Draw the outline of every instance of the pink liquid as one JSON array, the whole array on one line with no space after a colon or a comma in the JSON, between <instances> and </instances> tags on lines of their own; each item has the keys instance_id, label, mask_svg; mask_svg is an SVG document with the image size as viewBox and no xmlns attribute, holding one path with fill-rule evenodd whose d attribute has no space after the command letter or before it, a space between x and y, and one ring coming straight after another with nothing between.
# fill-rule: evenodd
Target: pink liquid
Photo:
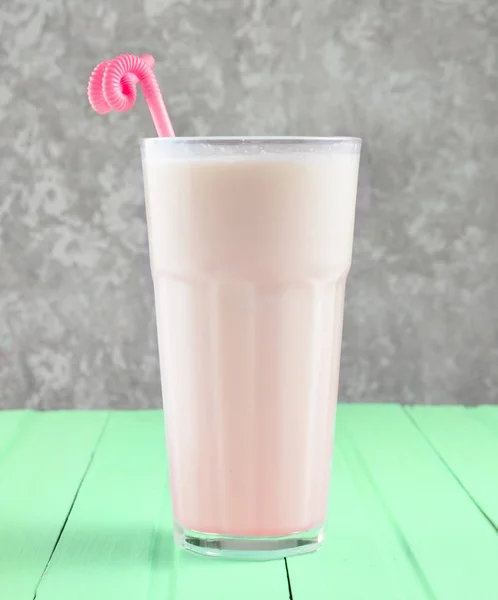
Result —
<instances>
[{"instance_id":1,"label":"pink liquid","mask_svg":"<svg viewBox=\"0 0 498 600\"><path fill-rule=\"evenodd\" d=\"M357 153L337 153L316 157L297 154L289 156L144 160L144 167L152 270L154 279L161 368L173 506L176 520L181 526L201 532L240 536L282 536L315 528L325 521L338 383L345 283L350 268L358 165Z\"/></svg>"}]
</instances>

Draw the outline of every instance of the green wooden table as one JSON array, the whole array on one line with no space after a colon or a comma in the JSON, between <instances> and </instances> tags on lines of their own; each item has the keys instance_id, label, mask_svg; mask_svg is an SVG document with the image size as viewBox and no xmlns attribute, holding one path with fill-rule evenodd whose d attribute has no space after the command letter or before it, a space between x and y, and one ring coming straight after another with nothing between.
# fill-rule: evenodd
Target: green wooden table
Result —
<instances>
[{"instance_id":1,"label":"green wooden table","mask_svg":"<svg viewBox=\"0 0 498 600\"><path fill-rule=\"evenodd\" d=\"M173 548L169 496L166 481L162 414L158 412L0 412L0 600L192 600L197 598L219 600L263 600L308 599L367 600L498 600L498 407L404 408L392 405L346 406L339 407L327 544L320 552L286 561L243 563L197 557Z\"/></svg>"}]
</instances>

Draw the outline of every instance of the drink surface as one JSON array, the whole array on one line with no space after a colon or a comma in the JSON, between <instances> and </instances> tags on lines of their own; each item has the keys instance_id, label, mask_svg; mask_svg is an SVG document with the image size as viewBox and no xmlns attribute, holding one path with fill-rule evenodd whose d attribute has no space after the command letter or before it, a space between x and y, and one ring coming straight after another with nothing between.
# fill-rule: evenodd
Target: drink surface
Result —
<instances>
[{"instance_id":1,"label":"drink surface","mask_svg":"<svg viewBox=\"0 0 498 600\"><path fill-rule=\"evenodd\" d=\"M246 536L283 536L322 525L326 513L340 357L345 283L351 260L358 164L358 153L308 154L295 153L287 155L143 160L151 262L154 282L171 485L175 518L183 527L201 532Z\"/></svg>"}]
</instances>

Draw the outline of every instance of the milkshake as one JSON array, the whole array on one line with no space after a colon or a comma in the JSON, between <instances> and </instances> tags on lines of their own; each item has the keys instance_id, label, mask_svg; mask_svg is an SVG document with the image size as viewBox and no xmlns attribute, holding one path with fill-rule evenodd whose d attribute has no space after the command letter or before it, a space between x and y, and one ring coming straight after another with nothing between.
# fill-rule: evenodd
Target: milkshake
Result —
<instances>
[{"instance_id":1,"label":"milkshake","mask_svg":"<svg viewBox=\"0 0 498 600\"><path fill-rule=\"evenodd\" d=\"M288 556L316 549L321 544L326 516L339 370L345 284L351 261L360 141L354 138L287 138L207 139L157 138L143 141L142 150L151 264L154 286L172 500L178 544L200 553L257 558Z\"/></svg>"}]
</instances>

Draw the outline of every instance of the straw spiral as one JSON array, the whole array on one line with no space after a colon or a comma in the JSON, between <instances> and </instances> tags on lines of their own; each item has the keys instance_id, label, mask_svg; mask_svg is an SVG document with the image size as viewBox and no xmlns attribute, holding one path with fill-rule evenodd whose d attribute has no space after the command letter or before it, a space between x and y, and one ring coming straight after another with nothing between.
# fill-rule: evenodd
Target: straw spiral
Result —
<instances>
[{"instance_id":1,"label":"straw spiral","mask_svg":"<svg viewBox=\"0 0 498 600\"><path fill-rule=\"evenodd\" d=\"M93 109L100 114L105 114L113 111L126 112L132 108L136 100L136 85L140 81L146 100L161 93L155 77L151 76L154 63L153 57L149 55L137 56L128 54L119 56L111 60L106 60L100 63L93 71L88 84L88 99Z\"/></svg>"}]
</instances>

